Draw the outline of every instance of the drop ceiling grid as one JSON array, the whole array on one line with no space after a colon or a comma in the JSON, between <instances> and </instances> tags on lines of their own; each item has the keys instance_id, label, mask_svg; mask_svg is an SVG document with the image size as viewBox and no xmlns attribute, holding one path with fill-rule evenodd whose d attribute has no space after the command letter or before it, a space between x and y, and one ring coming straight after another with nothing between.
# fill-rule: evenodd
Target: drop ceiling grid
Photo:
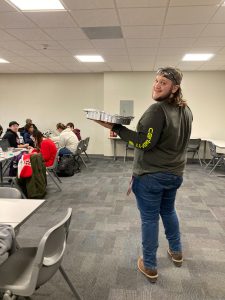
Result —
<instances>
[{"instance_id":1,"label":"drop ceiling grid","mask_svg":"<svg viewBox=\"0 0 225 300\"><path fill-rule=\"evenodd\" d=\"M3 0L0 0L0 56L10 61L12 57L12 64L0 65L0 73L9 72L21 72L30 68L34 73L36 65L38 73L42 70L48 72L92 72L125 71L129 70L138 71L152 71L162 64L179 66L184 70L201 70L206 69L225 70L225 6L222 6L222 1L214 0L191 0L187 1L181 0L138 0L62 0L68 10L61 12L47 12L43 13L31 12L21 12L13 8ZM88 39L80 27L89 27L92 26L120 26L123 34L123 39ZM211 61L202 63L185 63L181 61L183 55L189 51L212 51L217 54ZM85 65L77 62L73 59L74 54L102 54L107 61L102 64L89 64ZM43 49L45 44L48 49Z\"/></svg>"}]
</instances>

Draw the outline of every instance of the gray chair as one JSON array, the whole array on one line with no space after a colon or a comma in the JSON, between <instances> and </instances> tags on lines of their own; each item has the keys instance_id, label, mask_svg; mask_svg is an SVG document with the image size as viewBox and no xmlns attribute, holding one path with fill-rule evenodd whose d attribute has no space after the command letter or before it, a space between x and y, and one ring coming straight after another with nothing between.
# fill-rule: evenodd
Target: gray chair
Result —
<instances>
[{"instance_id":1,"label":"gray chair","mask_svg":"<svg viewBox=\"0 0 225 300\"><path fill-rule=\"evenodd\" d=\"M69 229L72 213L72 208L69 208L66 215L61 222L51 228L45 233L37 247L23 247L15 252L6 260L0 265L0 290L4 292L3 300L15 299L16 296L20 296L29 297L40 287L53 277L53 275L59 270L68 284L76 299L82 299L69 279L61 265L66 246Z\"/></svg>"},{"instance_id":2,"label":"gray chair","mask_svg":"<svg viewBox=\"0 0 225 300\"><path fill-rule=\"evenodd\" d=\"M82 155L82 154L84 147L84 140L80 140L77 146L77 148L74 154L75 159L79 162L79 158L85 166L87 169L87 166L84 160L81 155Z\"/></svg>"},{"instance_id":3,"label":"gray chair","mask_svg":"<svg viewBox=\"0 0 225 300\"><path fill-rule=\"evenodd\" d=\"M127 141L125 149L124 162L126 161L127 155L129 150L134 151L134 146L129 144Z\"/></svg>"},{"instance_id":4,"label":"gray chair","mask_svg":"<svg viewBox=\"0 0 225 300\"><path fill-rule=\"evenodd\" d=\"M83 153L84 153L88 160L89 161L90 161L89 157L86 152L87 151L90 139L90 137L88 137L84 139L83 147L82 152Z\"/></svg>"},{"instance_id":5,"label":"gray chair","mask_svg":"<svg viewBox=\"0 0 225 300\"><path fill-rule=\"evenodd\" d=\"M60 147L57 151L54 162L52 166L46 167L47 173L51 179L55 184L60 191L62 190L59 184L57 184L59 183L57 182L62 183L62 182L58 176L56 170L57 172L58 162L58 158L60 149Z\"/></svg>"},{"instance_id":6,"label":"gray chair","mask_svg":"<svg viewBox=\"0 0 225 300\"><path fill-rule=\"evenodd\" d=\"M217 166L219 166L219 165L222 161L225 167L225 154L223 153L219 153L216 151L216 147L213 143L209 141L208 143L209 147L210 153L212 157L208 164L206 165L205 169L207 169L212 163L213 165L213 166L209 173L210 174L214 171Z\"/></svg>"},{"instance_id":7,"label":"gray chair","mask_svg":"<svg viewBox=\"0 0 225 300\"><path fill-rule=\"evenodd\" d=\"M0 198L21 199L23 198L21 193L18 189L11 187L0 187Z\"/></svg>"},{"instance_id":8,"label":"gray chair","mask_svg":"<svg viewBox=\"0 0 225 300\"><path fill-rule=\"evenodd\" d=\"M190 139L188 145L187 149L187 153L192 153L193 155L192 154L192 158L193 160L196 154L197 154L200 165L202 166L202 164L199 154L199 149L201 144L201 140L200 138L198 139Z\"/></svg>"}]
</instances>

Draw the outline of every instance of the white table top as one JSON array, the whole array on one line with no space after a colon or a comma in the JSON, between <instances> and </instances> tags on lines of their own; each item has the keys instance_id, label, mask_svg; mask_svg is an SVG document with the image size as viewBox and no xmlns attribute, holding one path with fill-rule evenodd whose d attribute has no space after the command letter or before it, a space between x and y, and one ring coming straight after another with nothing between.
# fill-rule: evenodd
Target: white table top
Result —
<instances>
[{"instance_id":1,"label":"white table top","mask_svg":"<svg viewBox=\"0 0 225 300\"><path fill-rule=\"evenodd\" d=\"M19 150L14 152L10 151L2 152L0 154L0 162L10 159L18 155L23 151L27 151L27 149L21 148L15 148Z\"/></svg>"},{"instance_id":2,"label":"white table top","mask_svg":"<svg viewBox=\"0 0 225 300\"><path fill-rule=\"evenodd\" d=\"M41 207L46 200L32 199L11 199L1 198L0 201L0 223L2 223L11 224L14 228L23 224L35 211Z\"/></svg>"}]
</instances>

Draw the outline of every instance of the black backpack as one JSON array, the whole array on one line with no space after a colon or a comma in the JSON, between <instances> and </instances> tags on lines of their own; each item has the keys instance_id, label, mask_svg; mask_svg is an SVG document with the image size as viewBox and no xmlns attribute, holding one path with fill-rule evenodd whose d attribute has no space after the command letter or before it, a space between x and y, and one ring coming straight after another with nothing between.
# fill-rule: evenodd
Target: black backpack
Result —
<instances>
[{"instance_id":1,"label":"black backpack","mask_svg":"<svg viewBox=\"0 0 225 300\"><path fill-rule=\"evenodd\" d=\"M67 177L72 176L76 173L80 172L80 166L79 162L75 159L74 155L70 154L66 155L61 156L58 163L57 174L60 177Z\"/></svg>"}]
</instances>

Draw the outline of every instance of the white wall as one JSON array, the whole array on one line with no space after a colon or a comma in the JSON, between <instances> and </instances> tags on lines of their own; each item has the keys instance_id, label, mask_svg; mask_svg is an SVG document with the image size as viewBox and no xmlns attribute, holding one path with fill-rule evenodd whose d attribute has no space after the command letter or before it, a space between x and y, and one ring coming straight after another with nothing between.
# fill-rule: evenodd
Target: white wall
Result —
<instances>
[{"instance_id":1,"label":"white wall","mask_svg":"<svg viewBox=\"0 0 225 300\"><path fill-rule=\"evenodd\" d=\"M120 100L134 100L134 112L135 120L131 123L130 128L134 128L141 115L152 102L151 95L152 83L156 73L148 72L110 72L103 74L4 74L0 75L0 123L6 128L10 120L17 120L22 126L26 118L31 117L33 121L41 130L45 130L49 128L54 129L57 122L66 122L70 121L74 122L81 131L83 137L89 136L91 137L89 153L98 154L112 155L112 146L111 142L108 138L109 134L109 130L103 129L92 121L86 120L83 108L99 108L111 113L119 113L119 104ZM182 84L183 94L193 112L194 118L192 136L207 137L225 140L224 119L225 106L224 93L225 72L184 72L184 78ZM121 144L118 148L120 156L124 154L124 145Z\"/></svg>"},{"instance_id":2,"label":"white wall","mask_svg":"<svg viewBox=\"0 0 225 300\"><path fill-rule=\"evenodd\" d=\"M85 114L82 110L88 107L97 107L103 110L103 75L101 74L37 74L16 74L18 75L11 74L9 75L0 75L0 123L6 129L10 120L16 120L23 126L26 118L31 118L36 125L42 130L51 129L55 130L57 122L61 122L65 123L72 122L81 130L81 134L84 139L87 135L91 137L89 148L90 153L98 154L102 152L102 141L103 129L99 126L91 121L86 119Z\"/></svg>"}]
</instances>

